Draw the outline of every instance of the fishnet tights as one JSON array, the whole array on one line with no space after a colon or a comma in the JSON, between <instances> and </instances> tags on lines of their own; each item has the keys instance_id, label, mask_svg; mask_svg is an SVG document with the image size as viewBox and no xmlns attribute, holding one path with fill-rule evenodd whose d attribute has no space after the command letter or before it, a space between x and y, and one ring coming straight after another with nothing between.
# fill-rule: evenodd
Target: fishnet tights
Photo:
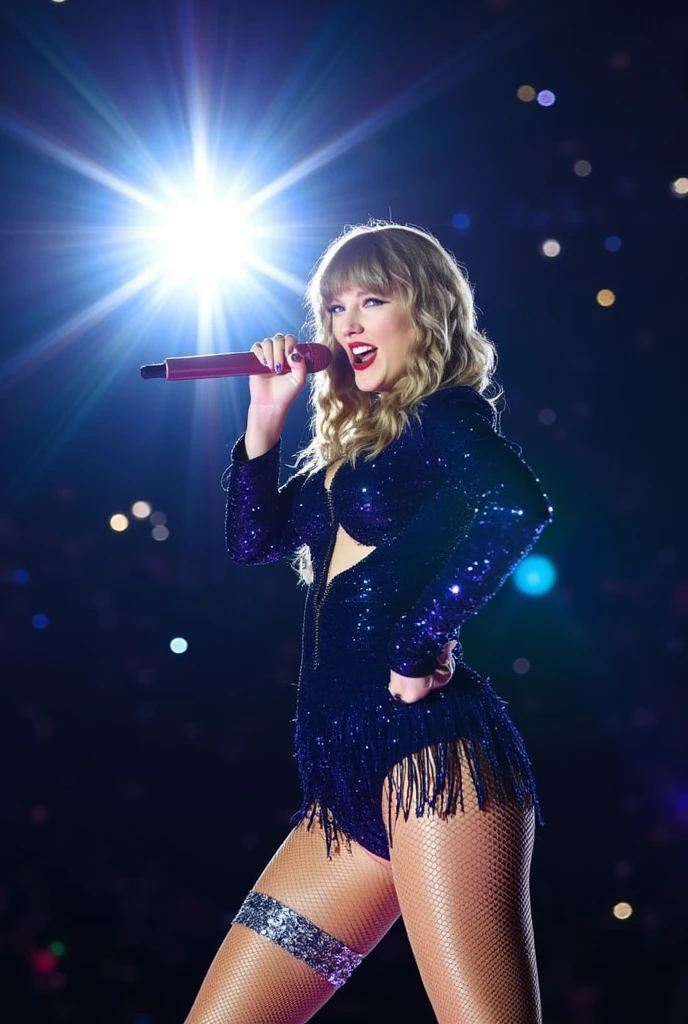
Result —
<instances>
[{"instance_id":1,"label":"fishnet tights","mask_svg":"<svg viewBox=\"0 0 688 1024\"><path fill-rule=\"evenodd\" d=\"M394 883L406 929L421 977L439 1024L540 1024L542 1019L529 894L529 876L535 829L534 810L526 804L499 805L492 791L485 808L481 812L463 756L464 808L451 817L428 813L423 817L398 818L393 826L391 855Z\"/></svg>"},{"instance_id":2,"label":"fishnet tights","mask_svg":"<svg viewBox=\"0 0 688 1024\"><path fill-rule=\"evenodd\" d=\"M324 839L317 826L308 831L302 823L290 833L254 886L306 917L358 953L368 954L390 928L401 911L416 961L439 1024L540 1024L541 1018L528 884L534 834L534 812L525 804L500 805L492 798L481 812L465 765L464 811L452 816L398 817L392 830L391 867L376 860L355 843L334 849L331 861L324 856ZM185 1024L301 1024L311 1019L336 990L313 969L276 944L241 925L234 925L217 953Z\"/></svg>"}]
</instances>

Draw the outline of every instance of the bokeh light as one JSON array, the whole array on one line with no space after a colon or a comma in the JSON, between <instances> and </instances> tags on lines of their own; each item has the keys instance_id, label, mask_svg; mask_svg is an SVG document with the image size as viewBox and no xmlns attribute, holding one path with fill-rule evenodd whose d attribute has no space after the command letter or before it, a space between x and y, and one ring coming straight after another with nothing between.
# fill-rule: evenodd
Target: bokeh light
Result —
<instances>
[{"instance_id":1,"label":"bokeh light","mask_svg":"<svg viewBox=\"0 0 688 1024\"><path fill-rule=\"evenodd\" d=\"M525 103L532 102L536 97L536 91L531 85L522 85L517 92L518 99Z\"/></svg>"},{"instance_id":2,"label":"bokeh light","mask_svg":"<svg viewBox=\"0 0 688 1024\"><path fill-rule=\"evenodd\" d=\"M126 531L129 525L129 521L126 515L119 513L113 515L110 519L109 525L113 531L118 532Z\"/></svg>"},{"instance_id":3,"label":"bokeh light","mask_svg":"<svg viewBox=\"0 0 688 1024\"><path fill-rule=\"evenodd\" d=\"M529 555L521 562L512 577L514 586L526 596L539 597L551 591L556 581L557 575L555 567L549 558L541 555Z\"/></svg>"},{"instance_id":4,"label":"bokeh light","mask_svg":"<svg viewBox=\"0 0 688 1024\"><path fill-rule=\"evenodd\" d=\"M523 675L529 672L531 667L530 662L527 658L520 657L515 659L512 666L515 673L519 675Z\"/></svg>"},{"instance_id":5,"label":"bokeh light","mask_svg":"<svg viewBox=\"0 0 688 1024\"><path fill-rule=\"evenodd\" d=\"M133 504L131 511L133 516L138 519L146 519L151 515L152 509L151 505L147 502L143 501L138 501Z\"/></svg>"},{"instance_id":6,"label":"bokeh light","mask_svg":"<svg viewBox=\"0 0 688 1024\"><path fill-rule=\"evenodd\" d=\"M537 101L541 106L548 107L554 105L556 98L554 93L550 90L542 90L537 95Z\"/></svg>"},{"instance_id":7,"label":"bokeh light","mask_svg":"<svg viewBox=\"0 0 688 1024\"><path fill-rule=\"evenodd\" d=\"M39 974L47 975L53 972L57 966L57 958L53 953L48 950L38 950L33 953L32 960L34 970Z\"/></svg>"},{"instance_id":8,"label":"bokeh light","mask_svg":"<svg viewBox=\"0 0 688 1024\"><path fill-rule=\"evenodd\" d=\"M64 943L57 941L49 944L48 949L55 957L61 957L65 956L67 951L66 946Z\"/></svg>"},{"instance_id":9,"label":"bokeh light","mask_svg":"<svg viewBox=\"0 0 688 1024\"><path fill-rule=\"evenodd\" d=\"M49 627L50 621L47 615L41 613L32 615L31 623L34 629L40 630L44 630Z\"/></svg>"},{"instance_id":10,"label":"bokeh light","mask_svg":"<svg viewBox=\"0 0 688 1024\"><path fill-rule=\"evenodd\" d=\"M605 237L604 246L607 251L615 253L621 250L622 246L622 240L616 234Z\"/></svg>"},{"instance_id":11,"label":"bokeh light","mask_svg":"<svg viewBox=\"0 0 688 1024\"><path fill-rule=\"evenodd\" d=\"M611 70L620 72L629 70L632 64L632 60L630 54L626 51L620 50L616 50L610 55L609 62L609 66Z\"/></svg>"},{"instance_id":12,"label":"bokeh light","mask_svg":"<svg viewBox=\"0 0 688 1024\"><path fill-rule=\"evenodd\" d=\"M682 198L688 195L688 177L680 177L673 182L672 181L671 190L674 196Z\"/></svg>"},{"instance_id":13,"label":"bokeh light","mask_svg":"<svg viewBox=\"0 0 688 1024\"><path fill-rule=\"evenodd\" d=\"M27 569L20 568L15 570L12 575L13 582L21 586L27 585L30 580L30 574Z\"/></svg>"},{"instance_id":14,"label":"bokeh light","mask_svg":"<svg viewBox=\"0 0 688 1024\"><path fill-rule=\"evenodd\" d=\"M151 514L149 520L153 526L165 526L167 523L167 517L165 513L161 511L156 511Z\"/></svg>"},{"instance_id":15,"label":"bokeh light","mask_svg":"<svg viewBox=\"0 0 688 1024\"><path fill-rule=\"evenodd\" d=\"M586 160L577 160L574 165L574 173L580 177L586 177L590 175L592 171L592 166L590 162Z\"/></svg>"},{"instance_id":16,"label":"bokeh light","mask_svg":"<svg viewBox=\"0 0 688 1024\"><path fill-rule=\"evenodd\" d=\"M610 307L615 303L616 299L615 293L609 289L602 289L597 294L597 301L600 306L605 307Z\"/></svg>"},{"instance_id":17,"label":"bokeh light","mask_svg":"<svg viewBox=\"0 0 688 1024\"><path fill-rule=\"evenodd\" d=\"M633 910L632 906L627 902L619 902L613 906L613 916L619 920L626 920L631 917Z\"/></svg>"},{"instance_id":18,"label":"bokeh light","mask_svg":"<svg viewBox=\"0 0 688 1024\"><path fill-rule=\"evenodd\" d=\"M452 218L452 226L456 229L462 232L467 232L471 225L471 216L464 212L457 212Z\"/></svg>"},{"instance_id":19,"label":"bokeh light","mask_svg":"<svg viewBox=\"0 0 688 1024\"><path fill-rule=\"evenodd\" d=\"M154 540L160 542L167 540L170 534L169 530L166 526L162 525L156 525L151 532L151 534Z\"/></svg>"},{"instance_id":20,"label":"bokeh light","mask_svg":"<svg viewBox=\"0 0 688 1024\"><path fill-rule=\"evenodd\" d=\"M176 654L184 654L188 649L188 642L183 637L176 637L171 640L169 647L171 651Z\"/></svg>"},{"instance_id":21,"label":"bokeh light","mask_svg":"<svg viewBox=\"0 0 688 1024\"><path fill-rule=\"evenodd\" d=\"M546 256L550 258L557 257L561 251L561 245L556 239L549 239L541 244L541 252Z\"/></svg>"}]
</instances>

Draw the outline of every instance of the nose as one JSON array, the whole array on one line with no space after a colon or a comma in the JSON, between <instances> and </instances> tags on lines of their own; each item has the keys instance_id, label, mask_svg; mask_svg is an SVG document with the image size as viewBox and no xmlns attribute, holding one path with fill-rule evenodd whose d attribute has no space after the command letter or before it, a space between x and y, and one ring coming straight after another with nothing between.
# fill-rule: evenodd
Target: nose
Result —
<instances>
[{"instance_id":1,"label":"nose","mask_svg":"<svg viewBox=\"0 0 688 1024\"><path fill-rule=\"evenodd\" d=\"M352 335L360 334L363 329L358 318L352 313L347 315L345 323L343 327L343 335L348 338Z\"/></svg>"}]
</instances>

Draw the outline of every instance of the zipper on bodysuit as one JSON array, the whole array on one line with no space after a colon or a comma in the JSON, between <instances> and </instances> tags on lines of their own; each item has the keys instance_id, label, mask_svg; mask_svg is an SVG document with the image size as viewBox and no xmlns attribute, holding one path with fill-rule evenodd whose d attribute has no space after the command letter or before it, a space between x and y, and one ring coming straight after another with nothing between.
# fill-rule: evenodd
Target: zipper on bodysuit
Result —
<instances>
[{"instance_id":1,"label":"zipper on bodysuit","mask_svg":"<svg viewBox=\"0 0 688 1024\"><path fill-rule=\"evenodd\" d=\"M333 578L325 587L320 595L316 594L314 601L315 619L314 662L314 667L317 668L319 664L319 623L320 609L325 600L333 581ZM325 562L323 577L323 583L328 572L332 555L336 541L336 531L333 530L332 538L329 547ZM334 510L332 498L330 491L326 489L331 526L334 527Z\"/></svg>"}]
</instances>

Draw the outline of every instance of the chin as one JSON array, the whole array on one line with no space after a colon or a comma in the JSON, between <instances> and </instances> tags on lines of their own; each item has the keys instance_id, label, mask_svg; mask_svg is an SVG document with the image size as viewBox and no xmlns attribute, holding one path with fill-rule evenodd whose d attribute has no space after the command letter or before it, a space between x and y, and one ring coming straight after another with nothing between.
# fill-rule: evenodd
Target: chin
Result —
<instances>
[{"instance_id":1,"label":"chin","mask_svg":"<svg viewBox=\"0 0 688 1024\"><path fill-rule=\"evenodd\" d=\"M358 385L360 391L367 393L381 393L390 389L380 384L370 383L372 384L365 384L364 386Z\"/></svg>"}]
</instances>

